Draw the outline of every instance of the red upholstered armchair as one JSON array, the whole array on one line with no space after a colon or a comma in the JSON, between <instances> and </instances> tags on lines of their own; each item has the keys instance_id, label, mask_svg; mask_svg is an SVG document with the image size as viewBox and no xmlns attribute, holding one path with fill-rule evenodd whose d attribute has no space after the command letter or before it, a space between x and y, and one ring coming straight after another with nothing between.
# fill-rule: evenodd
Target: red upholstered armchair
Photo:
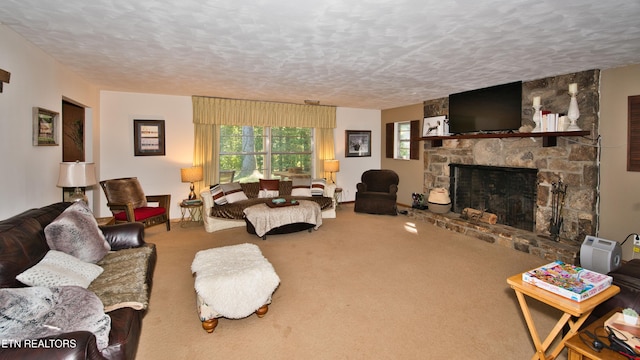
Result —
<instances>
[{"instance_id":1,"label":"red upholstered armchair","mask_svg":"<svg viewBox=\"0 0 640 360\"><path fill-rule=\"evenodd\" d=\"M170 219L169 215L171 195L145 195L139 182L134 176L130 178L125 178L106 180L101 181L100 184L105 194L107 200L107 204L114 216L116 223L135 222L141 222L147 227L159 224L166 223L167 232L170 230ZM158 203L158 206L149 206L148 203Z\"/></svg>"}]
</instances>

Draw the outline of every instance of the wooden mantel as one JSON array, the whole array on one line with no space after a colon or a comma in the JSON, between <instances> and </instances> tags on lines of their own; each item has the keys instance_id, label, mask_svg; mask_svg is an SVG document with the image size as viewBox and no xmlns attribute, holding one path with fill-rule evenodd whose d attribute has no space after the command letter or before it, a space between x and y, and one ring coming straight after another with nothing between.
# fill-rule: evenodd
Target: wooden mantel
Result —
<instances>
[{"instance_id":1,"label":"wooden mantel","mask_svg":"<svg viewBox=\"0 0 640 360\"><path fill-rule=\"evenodd\" d=\"M444 136L435 136L423 137L418 140L430 141L432 147L441 147L443 140L466 139L498 138L512 138L535 137L541 137L543 140L543 147L557 146L557 137L564 136L569 136L573 137L578 136L586 136L590 135L590 131L565 131L563 132L552 132L518 133L489 133L467 134Z\"/></svg>"}]
</instances>

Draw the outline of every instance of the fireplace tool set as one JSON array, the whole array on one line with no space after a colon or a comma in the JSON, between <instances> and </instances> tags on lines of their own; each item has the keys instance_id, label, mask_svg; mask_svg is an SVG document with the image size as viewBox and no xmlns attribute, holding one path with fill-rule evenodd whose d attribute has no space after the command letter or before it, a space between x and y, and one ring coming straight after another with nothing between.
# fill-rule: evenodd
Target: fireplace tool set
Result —
<instances>
[{"instance_id":1,"label":"fireplace tool set","mask_svg":"<svg viewBox=\"0 0 640 360\"><path fill-rule=\"evenodd\" d=\"M561 180L559 183L553 183L551 192L552 194L552 214L550 222L550 235L554 241L559 241L559 236L563 221L562 212L565 200L566 193L567 187Z\"/></svg>"}]
</instances>

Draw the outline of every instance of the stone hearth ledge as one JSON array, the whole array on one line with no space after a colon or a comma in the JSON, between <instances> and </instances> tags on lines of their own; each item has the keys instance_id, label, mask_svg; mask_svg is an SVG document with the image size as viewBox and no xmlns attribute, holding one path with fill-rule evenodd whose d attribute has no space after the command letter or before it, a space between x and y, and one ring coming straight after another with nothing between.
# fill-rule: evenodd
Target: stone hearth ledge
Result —
<instances>
[{"instance_id":1,"label":"stone hearth ledge","mask_svg":"<svg viewBox=\"0 0 640 360\"><path fill-rule=\"evenodd\" d=\"M451 212L444 214L439 214L426 210L407 208L407 216L411 218L429 223L448 230L453 231L479 239L489 243L499 245L534 255L549 261L549 262L559 260L571 264L578 264L579 260L578 256L581 244L570 241L561 240L556 242L535 233L499 224L494 225L482 223L475 223L461 218L459 214Z\"/></svg>"}]
</instances>

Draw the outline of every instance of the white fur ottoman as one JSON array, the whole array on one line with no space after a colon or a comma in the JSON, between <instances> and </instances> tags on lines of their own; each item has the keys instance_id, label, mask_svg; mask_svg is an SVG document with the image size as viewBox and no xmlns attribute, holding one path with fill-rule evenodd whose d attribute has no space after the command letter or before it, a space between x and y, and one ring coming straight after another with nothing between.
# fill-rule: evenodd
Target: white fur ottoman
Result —
<instances>
[{"instance_id":1,"label":"white fur ottoman","mask_svg":"<svg viewBox=\"0 0 640 360\"><path fill-rule=\"evenodd\" d=\"M261 318L268 310L268 306L271 302L271 296L280 283L279 278L270 262L263 256L257 245L247 243L242 244L199 251L195 256L191 268L195 278L195 288L197 296L197 309L204 329L210 333L214 331L219 317L238 319L249 316L255 312Z\"/></svg>"}]
</instances>

